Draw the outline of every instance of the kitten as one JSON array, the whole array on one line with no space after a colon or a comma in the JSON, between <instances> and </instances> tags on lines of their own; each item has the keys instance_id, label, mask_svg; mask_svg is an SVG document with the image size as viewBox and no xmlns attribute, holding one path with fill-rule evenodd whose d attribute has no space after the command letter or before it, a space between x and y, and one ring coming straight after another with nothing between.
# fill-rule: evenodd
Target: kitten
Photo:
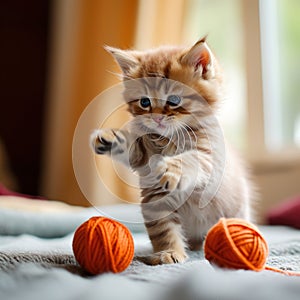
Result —
<instances>
[{"instance_id":1,"label":"kitten","mask_svg":"<svg viewBox=\"0 0 300 300\"><path fill-rule=\"evenodd\" d=\"M222 217L238 217L251 221L250 203L252 196L250 184L247 179L247 173L237 156L230 151L224 142L223 136L215 115L219 104L224 98L222 87L222 73L217 61L204 38L190 48L178 47L162 47L146 51L122 50L110 47L106 48L114 57L122 69L124 86L124 98L133 117L130 128L121 130L107 129L96 130L91 137L91 145L96 154L110 154L113 159L123 162L139 174L142 199L141 205L146 227L153 246L154 254L140 258L146 263L152 265L184 262L187 258L186 249L196 250L200 248L208 229Z\"/></svg>"}]
</instances>

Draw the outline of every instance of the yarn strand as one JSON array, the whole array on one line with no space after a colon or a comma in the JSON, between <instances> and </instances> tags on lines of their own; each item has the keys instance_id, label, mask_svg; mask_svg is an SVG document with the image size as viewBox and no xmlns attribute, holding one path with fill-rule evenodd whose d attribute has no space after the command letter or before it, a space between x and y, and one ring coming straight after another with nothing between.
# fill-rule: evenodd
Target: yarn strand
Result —
<instances>
[{"instance_id":1,"label":"yarn strand","mask_svg":"<svg viewBox=\"0 0 300 300\"><path fill-rule=\"evenodd\" d=\"M300 276L300 272L299 272L284 270L272 267L266 265L265 268L265 270L271 271L279 273L290 276Z\"/></svg>"}]
</instances>

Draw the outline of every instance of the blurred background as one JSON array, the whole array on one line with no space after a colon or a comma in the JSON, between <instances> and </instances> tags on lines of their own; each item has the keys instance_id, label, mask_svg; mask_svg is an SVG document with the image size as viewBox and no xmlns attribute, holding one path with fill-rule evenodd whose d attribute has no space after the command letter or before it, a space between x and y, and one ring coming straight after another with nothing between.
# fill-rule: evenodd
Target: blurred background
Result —
<instances>
[{"instance_id":1,"label":"blurred background","mask_svg":"<svg viewBox=\"0 0 300 300\"><path fill-rule=\"evenodd\" d=\"M57 199L75 205L90 206L89 202L82 193L76 181L72 165L72 140L78 119L88 104L101 92L118 82L118 78L110 72L120 72L110 55L103 50L103 45L125 48L145 49L163 44L182 44L191 45L208 33L208 42L224 68L227 82L228 100L224 103L219 117L229 140L248 160L253 171L254 179L261 193L261 200L257 203L258 215L262 216L271 207L289 197L300 194L300 99L299 95L300 63L300 1L296 0L80 0L11 0L0 2L1 66L0 168L0 183L13 190L32 195L42 195L50 199ZM111 166L105 164L105 177L119 196L138 201L138 191L131 191L118 177ZM87 178L90 188L98 199L97 205L112 203L119 201L97 186L96 178Z\"/></svg>"}]
</instances>

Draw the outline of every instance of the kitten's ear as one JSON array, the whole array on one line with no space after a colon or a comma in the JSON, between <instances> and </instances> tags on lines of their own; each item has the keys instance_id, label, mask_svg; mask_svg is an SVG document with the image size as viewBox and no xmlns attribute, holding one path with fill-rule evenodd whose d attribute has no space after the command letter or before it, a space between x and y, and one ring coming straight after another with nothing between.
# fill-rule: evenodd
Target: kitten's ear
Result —
<instances>
[{"instance_id":1,"label":"kitten's ear","mask_svg":"<svg viewBox=\"0 0 300 300\"><path fill-rule=\"evenodd\" d=\"M205 79L208 79L214 76L213 59L213 55L207 44L205 40L205 38L203 38L196 43L182 58L181 61L182 64L189 65L194 67L195 72L200 72L201 76Z\"/></svg>"},{"instance_id":2,"label":"kitten's ear","mask_svg":"<svg viewBox=\"0 0 300 300\"><path fill-rule=\"evenodd\" d=\"M128 75L129 71L136 66L137 66L138 62L138 60L127 50L123 50L116 48L108 46L104 46L105 50L112 54L112 55L118 63L122 70L124 75Z\"/></svg>"}]
</instances>

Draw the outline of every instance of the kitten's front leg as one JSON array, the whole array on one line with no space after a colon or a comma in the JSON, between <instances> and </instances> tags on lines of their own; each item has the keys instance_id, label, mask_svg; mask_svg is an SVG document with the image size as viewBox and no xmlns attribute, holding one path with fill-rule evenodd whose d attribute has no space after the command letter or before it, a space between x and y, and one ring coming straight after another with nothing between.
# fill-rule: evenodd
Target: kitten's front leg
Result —
<instances>
[{"instance_id":1,"label":"kitten's front leg","mask_svg":"<svg viewBox=\"0 0 300 300\"><path fill-rule=\"evenodd\" d=\"M94 131L91 135L90 140L90 144L92 149L95 153L100 155L104 154L111 155L113 159L121 162L128 165L128 139L129 133L125 131L110 129L100 129Z\"/></svg>"},{"instance_id":2,"label":"kitten's front leg","mask_svg":"<svg viewBox=\"0 0 300 300\"><path fill-rule=\"evenodd\" d=\"M173 157L164 157L162 155L159 161L153 170L154 175L159 181L160 186L165 190L170 192L173 191L178 188L182 178L182 164L181 160L172 158Z\"/></svg>"},{"instance_id":3,"label":"kitten's front leg","mask_svg":"<svg viewBox=\"0 0 300 300\"><path fill-rule=\"evenodd\" d=\"M178 155L162 157L158 162L153 169L153 174L159 181L159 183L163 190L170 192L177 190L182 191L192 190L196 185L198 186L205 185L206 182L210 175L212 166L211 165L211 158L207 154L196 151L189 151Z\"/></svg>"},{"instance_id":4,"label":"kitten's front leg","mask_svg":"<svg viewBox=\"0 0 300 300\"><path fill-rule=\"evenodd\" d=\"M146 264L151 265L165 264L180 263L185 261L188 257L185 251L185 240L183 235L179 217L175 211L169 215L160 219L151 221L146 221L145 223L148 233L150 239L153 247L154 253L149 255L139 256L138 259ZM149 214L149 210L143 208L143 212L145 220L150 219ZM154 214L157 215L157 210ZM150 215L154 217L151 213Z\"/></svg>"}]
</instances>

